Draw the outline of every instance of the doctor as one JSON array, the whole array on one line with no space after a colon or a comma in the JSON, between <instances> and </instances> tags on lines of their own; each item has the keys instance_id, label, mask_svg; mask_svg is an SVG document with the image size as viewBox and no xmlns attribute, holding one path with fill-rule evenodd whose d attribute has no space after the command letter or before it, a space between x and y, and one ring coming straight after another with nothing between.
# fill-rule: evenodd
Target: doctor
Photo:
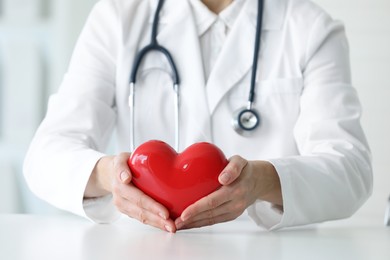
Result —
<instances>
[{"instance_id":1,"label":"doctor","mask_svg":"<svg viewBox=\"0 0 390 260\"><path fill-rule=\"evenodd\" d=\"M361 109L355 89L351 85L349 66L348 46L343 26L310 1L302 0L264 0L260 46L256 68L253 58L258 12L258 0L211 1L189 0L166 0L159 15L157 41L172 54L180 77L180 151L195 142L206 141L215 143L232 159L219 178L222 188L188 207L177 220L169 219L167 209L131 185L131 173L126 163L130 150L130 129L134 126L135 146L151 139L160 139L175 146L175 108L170 65L161 53L149 53L140 64L135 101L135 114L131 124L128 102L130 74L138 51L150 43L158 0L102 0L96 4L78 40L69 69L58 92L50 98L47 114L31 144L24 165L25 177L30 187L39 197L60 208L86 217L97 222L112 222L123 213L144 223L170 232L233 220L246 211L257 224L268 229L276 229L349 217L367 200L372 190L372 175L369 148L360 124ZM232 126L232 118L238 110L247 105L254 70L255 97L250 107L259 114L259 124L252 132L238 133ZM114 129L117 140L117 155L104 154Z\"/></svg>"}]
</instances>

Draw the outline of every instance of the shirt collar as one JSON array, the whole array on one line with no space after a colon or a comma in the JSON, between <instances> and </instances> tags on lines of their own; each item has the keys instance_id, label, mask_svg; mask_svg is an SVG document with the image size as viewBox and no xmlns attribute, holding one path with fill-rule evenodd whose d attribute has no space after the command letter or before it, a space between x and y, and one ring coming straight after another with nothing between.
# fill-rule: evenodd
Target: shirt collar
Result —
<instances>
[{"instance_id":1,"label":"shirt collar","mask_svg":"<svg viewBox=\"0 0 390 260\"><path fill-rule=\"evenodd\" d=\"M188 2L184 0L176 1L178 0L173 0L171 1L166 1L160 17L160 23L172 23L173 21L177 21L181 19L187 19L189 14L187 11L192 12L195 19L198 30L198 34L201 35L211 26L218 16L210 11L200 0L188 0ZM284 24L286 14L288 10L288 0L264 0L263 30L281 30ZM234 4L239 2L241 3L237 5L246 12L254 26L256 26L257 14L257 0L234 0L232 4L227 7L220 15L234 6ZM155 9L158 2L157 0L149 0L153 11ZM154 16L150 14L149 22L153 23ZM238 16L240 11L232 12L232 13ZM229 26L231 26L235 19L229 22ZM184 10L187 12L179 12L176 10ZM189 3L188 10L185 3Z\"/></svg>"},{"instance_id":2,"label":"shirt collar","mask_svg":"<svg viewBox=\"0 0 390 260\"><path fill-rule=\"evenodd\" d=\"M198 33L199 36L203 35L212 25L215 21L219 19L230 29L231 29L239 14L244 4L245 0L235 0L218 15L209 10L202 2L201 0L190 0L190 2L195 20L197 25Z\"/></svg>"}]
</instances>

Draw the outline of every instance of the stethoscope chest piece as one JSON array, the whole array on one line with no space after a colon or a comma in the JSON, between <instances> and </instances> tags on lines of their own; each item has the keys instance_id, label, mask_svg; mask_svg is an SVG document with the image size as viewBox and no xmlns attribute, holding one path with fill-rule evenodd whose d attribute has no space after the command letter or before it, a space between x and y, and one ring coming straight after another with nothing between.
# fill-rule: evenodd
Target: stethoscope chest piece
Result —
<instances>
[{"instance_id":1,"label":"stethoscope chest piece","mask_svg":"<svg viewBox=\"0 0 390 260\"><path fill-rule=\"evenodd\" d=\"M260 125L260 117L257 111L250 109L246 108L242 108L238 110L233 114L232 123L234 130L239 134L245 136L247 136Z\"/></svg>"}]
</instances>

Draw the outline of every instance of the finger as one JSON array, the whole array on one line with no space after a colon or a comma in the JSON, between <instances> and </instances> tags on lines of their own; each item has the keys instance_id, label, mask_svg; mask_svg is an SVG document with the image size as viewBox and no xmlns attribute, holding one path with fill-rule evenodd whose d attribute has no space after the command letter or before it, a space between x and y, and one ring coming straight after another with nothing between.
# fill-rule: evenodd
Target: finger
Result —
<instances>
[{"instance_id":1,"label":"finger","mask_svg":"<svg viewBox=\"0 0 390 260\"><path fill-rule=\"evenodd\" d=\"M176 227L178 230L183 228L183 227L196 225L197 227L200 223L208 225L212 225L218 223L226 221L233 220L239 216L245 211L246 207L242 203L235 201L229 201L216 208L208 210L190 218L183 222L179 217L175 222ZM224 218L227 216L231 217L228 219Z\"/></svg>"},{"instance_id":2,"label":"finger","mask_svg":"<svg viewBox=\"0 0 390 260\"><path fill-rule=\"evenodd\" d=\"M218 218L221 215L223 215L227 213L232 213L232 209L231 211L229 204L230 205L232 201L229 201L225 203L216 208L204 211L191 217L191 218L187 219L184 221L180 218L176 219L175 222L177 229L180 229L181 227L186 225L190 223L206 220L211 223L215 223L214 219Z\"/></svg>"},{"instance_id":3,"label":"finger","mask_svg":"<svg viewBox=\"0 0 390 260\"><path fill-rule=\"evenodd\" d=\"M127 184L131 182L132 176L129 167L127 163L129 156L130 158L130 153L121 153L114 158L114 170L118 179L121 183Z\"/></svg>"},{"instance_id":4,"label":"finger","mask_svg":"<svg viewBox=\"0 0 390 260\"><path fill-rule=\"evenodd\" d=\"M219 179L220 184L225 186L230 184L234 182L240 175L243 169L244 169L248 162L244 159L241 157L236 155L236 156L231 157L228 164L225 168L220 175L218 181Z\"/></svg>"},{"instance_id":5,"label":"finger","mask_svg":"<svg viewBox=\"0 0 390 260\"><path fill-rule=\"evenodd\" d=\"M137 206L129 204L129 206L125 209L123 213L124 213L130 217L136 219L142 223L148 225L152 226L171 233L175 233L176 231L176 227L173 221L169 219L166 220L153 213L143 209L137 207Z\"/></svg>"},{"instance_id":6,"label":"finger","mask_svg":"<svg viewBox=\"0 0 390 260\"><path fill-rule=\"evenodd\" d=\"M164 206L153 199L140 190L132 184L128 184L130 185L122 185L120 193L127 199L129 204L131 204L135 205L140 208L146 210L155 214L159 216L166 221L169 217L169 211Z\"/></svg>"},{"instance_id":7,"label":"finger","mask_svg":"<svg viewBox=\"0 0 390 260\"><path fill-rule=\"evenodd\" d=\"M231 200L231 196L229 192L229 189L224 189L222 188L204 197L188 207L182 212L181 217L180 217L182 221L186 221L191 218L201 213L218 207L226 202Z\"/></svg>"},{"instance_id":8,"label":"finger","mask_svg":"<svg viewBox=\"0 0 390 260\"><path fill-rule=\"evenodd\" d=\"M155 212L152 212L143 208L141 208L136 204L135 204L130 201L125 197L120 196L120 193L114 193L114 203L118 210L132 218L136 219L143 223L165 230L169 232L176 232L176 228L172 220Z\"/></svg>"},{"instance_id":9,"label":"finger","mask_svg":"<svg viewBox=\"0 0 390 260\"><path fill-rule=\"evenodd\" d=\"M219 223L227 222L233 220L237 218L234 214L230 213L228 213L221 215L217 216L212 219L206 219L198 220L193 222L187 223L181 226L179 226L178 225L177 230L182 230L194 228L198 228L206 226L210 226Z\"/></svg>"}]
</instances>

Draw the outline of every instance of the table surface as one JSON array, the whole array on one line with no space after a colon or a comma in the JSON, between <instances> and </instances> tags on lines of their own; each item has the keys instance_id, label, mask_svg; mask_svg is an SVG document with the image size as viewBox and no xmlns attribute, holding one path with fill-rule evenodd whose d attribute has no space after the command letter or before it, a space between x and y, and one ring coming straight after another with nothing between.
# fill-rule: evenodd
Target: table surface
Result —
<instances>
[{"instance_id":1,"label":"table surface","mask_svg":"<svg viewBox=\"0 0 390 260\"><path fill-rule=\"evenodd\" d=\"M265 231L259 228L250 220L238 220L228 223L170 234L141 224L131 219L123 219L111 225L98 225L78 217L66 215L61 216L13 215L0 215L0 259L4 260L35 259L43 260L48 259L52 260L63 259L69 260L106 259L112 260L129 259L257 259L271 260L286 259L292 260L317 259L390 260L390 228L379 225L324 225L271 232Z\"/></svg>"}]
</instances>

